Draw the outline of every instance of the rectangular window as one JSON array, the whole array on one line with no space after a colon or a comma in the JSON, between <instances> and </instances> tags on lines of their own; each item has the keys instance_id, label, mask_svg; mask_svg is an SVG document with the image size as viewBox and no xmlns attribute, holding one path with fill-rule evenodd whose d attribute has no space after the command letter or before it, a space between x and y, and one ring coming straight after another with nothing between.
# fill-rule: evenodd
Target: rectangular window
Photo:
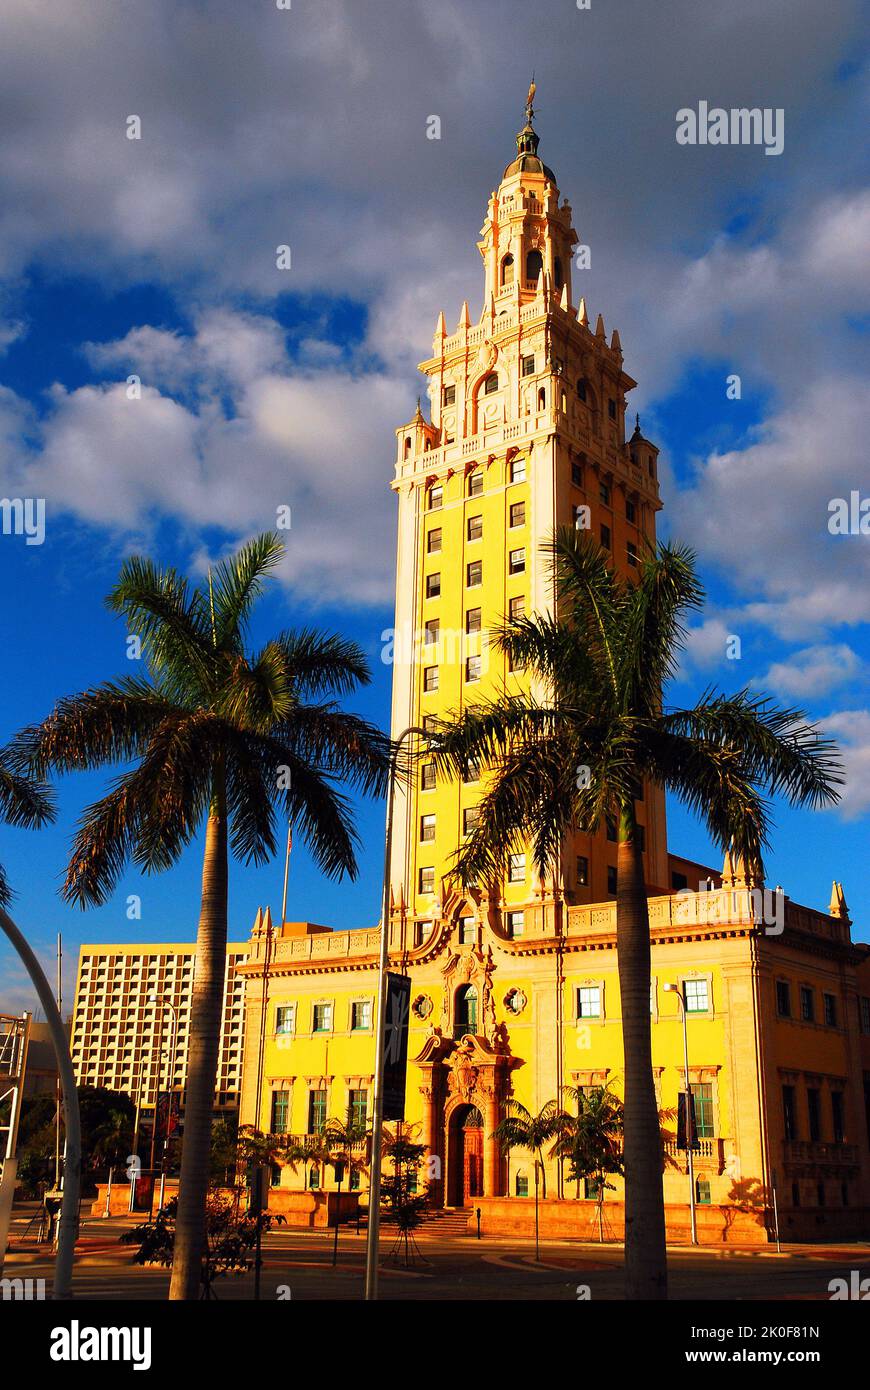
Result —
<instances>
[{"instance_id":1,"label":"rectangular window","mask_svg":"<svg viewBox=\"0 0 870 1390\"><path fill-rule=\"evenodd\" d=\"M476 469L468 475L467 494L468 498L473 498L481 496L484 490L484 478L483 473L480 469Z\"/></svg>"},{"instance_id":2,"label":"rectangular window","mask_svg":"<svg viewBox=\"0 0 870 1390\"><path fill-rule=\"evenodd\" d=\"M529 1180L527 1176L523 1174L517 1174L515 1178L515 1193L518 1198L528 1198L529 1194Z\"/></svg>"},{"instance_id":3,"label":"rectangular window","mask_svg":"<svg viewBox=\"0 0 870 1390\"><path fill-rule=\"evenodd\" d=\"M809 1137L811 1141L818 1142L821 1137L820 1093L817 1088L807 1088L807 1099L809 1130Z\"/></svg>"},{"instance_id":4,"label":"rectangular window","mask_svg":"<svg viewBox=\"0 0 870 1390\"><path fill-rule=\"evenodd\" d=\"M428 715L424 715L422 721L422 726L424 733L438 733L438 720L436 716Z\"/></svg>"},{"instance_id":5,"label":"rectangular window","mask_svg":"<svg viewBox=\"0 0 870 1390\"><path fill-rule=\"evenodd\" d=\"M511 528L519 527L525 524L525 502L518 502L510 505L509 514L509 524Z\"/></svg>"},{"instance_id":6,"label":"rectangular window","mask_svg":"<svg viewBox=\"0 0 870 1390\"><path fill-rule=\"evenodd\" d=\"M613 817L609 815L606 818L606 837L609 842L617 842L617 828L616 823Z\"/></svg>"},{"instance_id":7,"label":"rectangular window","mask_svg":"<svg viewBox=\"0 0 870 1390\"><path fill-rule=\"evenodd\" d=\"M429 693L438 691L439 687L439 668L435 666L424 668L424 692Z\"/></svg>"},{"instance_id":8,"label":"rectangular window","mask_svg":"<svg viewBox=\"0 0 870 1390\"><path fill-rule=\"evenodd\" d=\"M584 1199L592 1201L598 1202L601 1194L601 1186L599 1180L594 1177L587 1176L583 1178L584 1186Z\"/></svg>"},{"instance_id":9,"label":"rectangular window","mask_svg":"<svg viewBox=\"0 0 870 1390\"><path fill-rule=\"evenodd\" d=\"M514 597L509 600L509 618L514 621L525 617L525 600L523 596Z\"/></svg>"},{"instance_id":10,"label":"rectangular window","mask_svg":"<svg viewBox=\"0 0 870 1390\"><path fill-rule=\"evenodd\" d=\"M323 1089L313 1089L309 1094L308 1121L308 1134L315 1134L321 1133L325 1127L327 1115L327 1091Z\"/></svg>"},{"instance_id":11,"label":"rectangular window","mask_svg":"<svg viewBox=\"0 0 870 1390\"><path fill-rule=\"evenodd\" d=\"M525 853L514 853L510 855L509 876L510 883L521 883L525 881L526 871L526 857Z\"/></svg>"},{"instance_id":12,"label":"rectangular window","mask_svg":"<svg viewBox=\"0 0 870 1390\"><path fill-rule=\"evenodd\" d=\"M455 384L443 386L442 395L442 404L446 406L455 404L456 392Z\"/></svg>"},{"instance_id":13,"label":"rectangular window","mask_svg":"<svg viewBox=\"0 0 870 1390\"><path fill-rule=\"evenodd\" d=\"M471 608L466 611L465 630L468 635L480 633L482 624L482 612L481 608Z\"/></svg>"},{"instance_id":14,"label":"rectangular window","mask_svg":"<svg viewBox=\"0 0 870 1390\"><path fill-rule=\"evenodd\" d=\"M434 763L427 763L422 766L421 771L421 790L425 791L434 790L436 786L436 768Z\"/></svg>"},{"instance_id":15,"label":"rectangular window","mask_svg":"<svg viewBox=\"0 0 870 1390\"><path fill-rule=\"evenodd\" d=\"M698 1083L689 1085L694 1099L694 1113L696 1138L714 1138L712 1083Z\"/></svg>"},{"instance_id":16,"label":"rectangular window","mask_svg":"<svg viewBox=\"0 0 870 1390\"><path fill-rule=\"evenodd\" d=\"M533 375L535 371L535 359L534 354L526 355L521 358L521 370L523 378Z\"/></svg>"},{"instance_id":17,"label":"rectangular window","mask_svg":"<svg viewBox=\"0 0 870 1390\"><path fill-rule=\"evenodd\" d=\"M281 1005L276 1008L276 1015L275 1030L276 1034L293 1034L295 1027L295 1004L289 1005Z\"/></svg>"},{"instance_id":18,"label":"rectangular window","mask_svg":"<svg viewBox=\"0 0 870 1390\"><path fill-rule=\"evenodd\" d=\"M832 994L828 993L824 993L823 997L824 1011L824 1021L826 1026L833 1027L837 1027L837 1004L836 997Z\"/></svg>"},{"instance_id":19,"label":"rectangular window","mask_svg":"<svg viewBox=\"0 0 870 1390\"><path fill-rule=\"evenodd\" d=\"M289 1089L281 1089L272 1092L271 1103L271 1110L270 1129L272 1134L284 1134L289 1132L290 1122L291 1093Z\"/></svg>"},{"instance_id":20,"label":"rectangular window","mask_svg":"<svg viewBox=\"0 0 870 1390\"><path fill-rule=\"evenodd\" d=\"M475 921L474 917L468 916L460 919L459 924L459 943L465 945L470 945L475 943L476 935Z\"/></svg>"},{"instance_id":21,"label":"rectangular window","mask_svg":"<svg viewBox=\"0 0 870 1390\"><path fill-rule=\"evenodd\" d=\"M571 465L571 473L572 483L576 486L583 487L583 469L580 463L574 461Z\"/></svg>"},{"instance_id":22,"label":"rectangular window","mask_svg":"<svg viewBox=\"0 0 870 1390\"><path fill-rule=\"evenodd\" d=\"M441 577L440 573L433 573L426 576L426 598L433 598L439 597L441 593Z\"/></svg>"},{"instance_id":23,"label":"rectangular window","mask_svg":"<svg viewBox=\"0 0 870 1390\"><path fill-rule=\"evenodd\" d=\"M424 645L429 646L438 644L440 633L440 619L432 619L425 622L424 635Z\"/></svg>"},{"instance_id":24,"label":"rectangular window","mask_svg":"<svg viewBox=\"0 0 870 1390\"><path fill-rule=\"evenodd\" d=\"M510 467L510 483L518 483L526 480L526 463L525 458L516 458L512 460Z\"/></svg>"},{"instance_id":25,"label":"rectangular window","mask_svg":"<svg viewBox=\"0 0 870 1390\"><path fill-rule=\"evenodd\" d=\"M433 894L435 885L435 872L434 867L421 867L418 875L419 891L422 894Z\"/></svg>"},{"instance_id":26,"label":"rectangular window","mask_svg":"<svg viewBox=\"0 0 870 1390\"><path fill-rule=\"evenodd\" d=\"M479 819L479 808L475 807L473 808L466 808L463 812L463 834L468 835L472 833L476 827Z\"/></svg>"},{"instance_id":27,"label":"rectangular window","mask_svg":"<svg viewBox=\"0 0 870 1390\"><path fill-rule=\"evenodd\" d=\"M861 1031L865 1034L870 1034L870 997L862 996L860 999L860 1006L859 1010Z\"/></svg>"},{"instance_id":28,"label":"rectangular window","mask_svg":"<svg viewBox=\"0 0 870 1390\"><path fill-rule=\"evenodd\" d=\"M836 1091L831 1091L832 1119L832 1130L834 1143L840 1144L844 1142L845 1134L843 1093Z\"/></svg>"},{"instance_id":29,"label":"rectangular window","mask_svg":"<svg viewBox=\"0 0 870 1390\"><path fill-rule=\"evenodd\" d=\"M587 856L577 856L576 865L576 881L579 886L588 886L589 878L589 861Z\"/></svg>"},{"instance_id":30,"label":"rectangular window","mask_svg":"<svg viewBox=\"0 0 870 1390\"><path fill-rule=\"evenodd\" d=\"M443 504L443 485L435 484L430 488L428 498L429 510L437 510L442 508Z\"/></svg>"},{"instance_id":31,"label":"rectangular window","mask_svg":"<svg viewBox=\"0 0 870 1390\"><path fill-rule=\"evenodd\" d=\"M611 534L610 527L603 523L600 528L600 541L603 548L609 550L611 547Z\"/></svg>"},{"instance_id":32,"label":"rectangular window","mask_svg":"<svg viewBox=\"0 0 870 1390\"><path fill-rule=\"evenodd\" d=\"M601 1014L601 990L599 986L585 986L576 988L577 1018L599 1018Z\"/></svg>"},{"instance_id":33,"label":"rectangular window","mask_svg":"<svg viewBox=\"0 0 870 1390\"><path fill-rule=\"evenodd\" d=\"M353 1001L351 1008L351 1031L370 1030L372 1023L372 1005L370 1000Z\"/></svg>"},{"instance_id":34,"label":"rectangular window","mask_svg":"<svg viewBox=\"0 0 870 1390\"><path fill-rule=\"evenodd\" d=\"M470 543L481 539L483 534L483 520L482 515L477 515L469 517L467 521L467 539Z\"/></svg>"},{"instance_id":35,"label":"rectangular window","mask_svg":"<svg viewBox=\"0 0 870 1390\"><path fill-rule=\"evenodd\" d=\"M466 581L467 587L479 587L482 583L482 561L476 560L467 564Z\"/></svg>"},{"instance_id":36,"label":"rectangular window","mask_svg":"<svg viewBox=\"0 0 870 1390\"><path fill-rule=\"evenodd\" d=\"M800 986L800 1016L802 1021L814 1021L814 993L811 987Z\"/></svg>"},{"instance_id":37,"label":"rectangular window","mask_svg":"<svg viewBox=\"0 0 870 1390\"><path fill-rule=\"evenodd\" d=\"M481 677L481 655L473 655L466 658L465 667L465 679L466 683L474 683L479 681Z\"/></svg>"},{"instance_id":38,"label":"rectangular window","mask_svg":"<svg viewBox=\"0 0 870 1390\"><path fill-rule=\"evenodd\" d=\"M608 402L608 414L610 419L615 420L617 417L617 404L615 399L609 397Z\"/></svg>"},{"instance_id":39,"label":"rectangular window","mask_svg":"<svg viewBox=\"0 0 870 1390\"><path fill-rule=\"evenodd\" d=\"M795 1104L795 1091L792 1085L782 1085L784 1131L785 1141L794 1141L797 1137L796 1111Z\"/></svg>"},{"instance_id":40,"label":"rectangular window","mask_svg":"<svg viewBox=\"0 0 870 1390\"><path fill-rule=\"evenodd\" d=\"M636 520L636 506L635 502L629 499L626 499L625 507L626 519L629 523L634 523Z\"/></svg>"},{"instance_id":41,"label":"rectangular window","mask_svg":"<svg viewBox=\"0 0 870 1390\"><path fill-rule=\"evenodd\" d=\"M688 979L683 982L687 1013L705 1013L709 1011L710 1004L709 997L709 983L707 979Z\"/></svg>"},{"instance_id":42,"label":"rectangular window","mask_svg":"<svg viewBox=\"0 0 870 1390\"><path fill-rule=\"evenodd\" d=\"M516 549L509 552L509 574L514 575L524 573L526 566L524 549Z\"/></svg>"},{"instance_id":43,"label":"rectangular window","mask_svg":"<svg viewBox=\"0 0 870 1390\"><path fill-rule=\"evenodd\" d=\"M615 896L617 892L617 866L607 865L607 892L609 896Z\"/></svg>"},{"instance_id":44,"label":"rectangular window","mask_svg":"<svg viewBox=\"0 0 870 1390\"><path fill-rule=\"evenodd\" d=\"M602 483L599 488L599 497L601 502L606 505L610 505L610 486Z\"/></svg>"},{"instance_id":45,"label":"rectangular window","mask_svg":"<svg viewBox=\"0 0 870 1390\"><path fill-rule=\"evenodd\" d=\"M442 549L442 528L431 528L427 534L427 553L439 553Z\"/></svg>"},{"instance_id":46,"label":"rectangular window","mask_svg":"<svg viewBox=\"0 0 870 1390\"><path fill-rule=\"evenodd\" d=\"M787 1018L791 1018L791 994L789 982L782 980L776 980L776 995L777 1013L780 1017Z\"/></svg>"},{"instance_id":47,"label":"rectangular window","mask_svg":"<svg viewBox=\"0 0 870 1390\"><path fill-rule=\"evenodd\" d=\"M517 939L522 937L524 933L524 912L521 910L507 912L506 917L507 934L512 939Z\"/></svg>"},{"instance_id":48,"label":"rectangular window","mask_svg":"<svg viewBox=\"0 0 870 1390\"><path fill-rule=\"evenodd\" d=\"M436 820L435 813L422 815L420 821L420 842L432 842L435 840Z\"/></svg>"},{"instance_id":49,"label":"rectangular window","mask_svg":"<svg viewBox=\"0 0 870 1390\"><path fill-rule=\"evenodd\" d=\"M331 1003L318 1003L313 1006L313 1032L328 1032L332 1030L332 1009L333 1007Z\"/></svg>"},{"instance_id":50,"label":"rectangular window","mask_svg":"<svg viewBox=\"0 0 870 1390\"><path fill-rule=\"evenodd\" d=\"M637 567L637 546L632 542L628 540L626 549L627 551L627 560L630 567Z\"/></svg>"},{"instance_id":51,"label":"rectangular window","mask_svg":"<svg viewBox=\"0 0 870 1390\"><path fill-rule=\"evenodd\" d=\"M468 784L478 783L480 777L480 765L478 760L472 759L467 760L463 775L463 783Z\"/></svg>"}]
</instances>

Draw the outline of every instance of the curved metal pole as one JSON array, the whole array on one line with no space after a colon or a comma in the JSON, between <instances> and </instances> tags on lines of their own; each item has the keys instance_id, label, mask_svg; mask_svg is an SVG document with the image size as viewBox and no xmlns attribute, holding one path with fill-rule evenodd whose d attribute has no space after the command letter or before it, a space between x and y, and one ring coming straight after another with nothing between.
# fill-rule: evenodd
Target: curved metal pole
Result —
<instances>
[{"instance_id":1,"label":"curved metal pole","mask_svg":"<svg viewBox=\"0 0 870 1390\"><path fill-rule=\"evenodd\" d=\"M405 739L415 734L431 742L432 738L424 729L409 725L395 741L390 761L386 818L384 872L383 881L376 1020L376 1047L373 1106L372 1150L366 1254L365 1299L370 1302L378 1299L378 1270L383 1119L383 1080L385 1055L384 1036L384 1022L389 932L390 898L390 880L395 782L399 753Z\"/></svg>"},{"instance_id":2,"label":"curved metal pole","mask_svg":"<svg viewBox=\"0 0 870 1390\"><path fill-rule=\"evenodd\" d=\"M54 1300L66 1300L72 1297L71 1284L74 1250L77 1234L81 1168L81 1135L78 1097L68 1042L62 1020L46 977L28 942L7 913L0 907L0 926L25 965L45 1014L55 1052L63 1095L66 1136L66 1154L63 1192L59 1224L54 1283L52 1295Z\"/></svg>"}]
</instances>

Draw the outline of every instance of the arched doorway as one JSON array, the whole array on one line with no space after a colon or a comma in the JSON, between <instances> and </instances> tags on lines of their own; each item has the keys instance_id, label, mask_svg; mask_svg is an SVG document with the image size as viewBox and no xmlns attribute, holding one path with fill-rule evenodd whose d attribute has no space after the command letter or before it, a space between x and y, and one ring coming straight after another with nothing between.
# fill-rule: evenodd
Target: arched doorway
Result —
<instances>
[{"instance_id":1,"label":"arched doorway","mask_svg":"<svg viewBox=\"0 0 870 1390\"><path fill-rule=\"evenodd\" d=\"M450 1116L448 1134L449 1153L448 1164L448 1205L460 1207L465 1206L484 1193L483 1176L484 1131L483 1116L478 1108L469 1104L457 1107Z\"/></svg>"}]
</instances>

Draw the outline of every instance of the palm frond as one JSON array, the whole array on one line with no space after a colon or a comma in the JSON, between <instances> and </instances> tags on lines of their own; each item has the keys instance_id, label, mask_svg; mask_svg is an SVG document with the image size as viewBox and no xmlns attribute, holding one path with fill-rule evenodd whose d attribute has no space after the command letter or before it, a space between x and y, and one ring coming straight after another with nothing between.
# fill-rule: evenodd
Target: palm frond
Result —
<instances>
[{"instance_id":1,"label":"palm frond","mask_svg":"<svg viewBox=\"0 0 870 1390\"><path fill-rule=\"evenodd\" d=\"M280 563L285 547L276 532L267 532L253 538L232 557L221 561L213 567L210 598L214 609L214 645L221 649L228 647L234 650L240 650L253 604L262 592L264 578Z\"/></svg>"}]
</instances>

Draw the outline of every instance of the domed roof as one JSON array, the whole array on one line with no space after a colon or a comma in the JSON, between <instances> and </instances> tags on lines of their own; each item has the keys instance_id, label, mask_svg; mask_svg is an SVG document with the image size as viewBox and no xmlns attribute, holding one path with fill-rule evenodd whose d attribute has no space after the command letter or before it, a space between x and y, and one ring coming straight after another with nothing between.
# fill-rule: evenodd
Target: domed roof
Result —
<instances>
[{"instance_id":1,"label":"domed roof","mask_svg":"<svg viewBox=\"0 0 870 1390\"><path fill-rule=\"evenodd\" d=\"M526 109L526 122L523 128L516 136L517 156L505 169L503 178L507 178L514 174L528 172L542 174L555 185L556 179L554 172L540 159L537 153L539 142L539 137L532 124L534 114L533 101L536 88L533 82L529 92Z\"/></svg>"}]
</instances>

